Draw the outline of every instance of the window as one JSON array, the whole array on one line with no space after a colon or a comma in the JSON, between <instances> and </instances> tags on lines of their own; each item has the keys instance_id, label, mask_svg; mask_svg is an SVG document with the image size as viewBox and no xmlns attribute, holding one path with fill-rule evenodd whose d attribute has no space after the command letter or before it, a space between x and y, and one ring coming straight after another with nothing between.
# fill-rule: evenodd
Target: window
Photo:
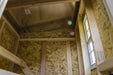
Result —
<instances>
[{"instance_id":1,"label":"window","mask_svg":"<svg viewBox=\"0 0 113 75\"><path fill-rule=\"evenodd\" d=\"M113 0L103 0L104 4L109 16L110 20L113 26Z\"/></svg>"},{"instance_id":2,"label":"window","mask_svg":"<svg viewBox=\"0 0 113 75\"><path fill-rule=\"evenodd\" d=\"M2 14L4 10L8 0L0 0L0 19L2 15Z\"/></svg>"},{"instance_id":3,"label":"window","mask_svg":"<svg viewBox=\"0 0 113 75\"><path fill-rule=\"evenodd\" d=\"M89 54L90 64L91 66L95 65L96 61L95 58L94 49L92 40L91 35L91 34L88 21L87 17L86 15L83 22L85 34L87 46ZM95 66L95 67L96 67L97 66Z\"/></svg>"}]
</instances>

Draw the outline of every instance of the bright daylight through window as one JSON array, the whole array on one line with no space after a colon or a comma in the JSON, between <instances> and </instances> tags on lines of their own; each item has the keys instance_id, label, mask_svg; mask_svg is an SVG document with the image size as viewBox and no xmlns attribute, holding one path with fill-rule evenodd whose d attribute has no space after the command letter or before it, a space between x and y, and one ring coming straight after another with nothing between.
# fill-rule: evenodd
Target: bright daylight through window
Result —
<instances>
[{"instance_id":1,"label":"bright daylight through window","mask_svg":"<svg viewBox=\"0 0 113 75\"><path fill-rule=\"evenodd\" d=\"M87 16L85 16L83 24L84 26L85 35L88 49L89 54L90 64L91 66L95 64L96 62L95 57L93 44L91 36L91 34L88 21Z\"/></svg>"}]
</instances>

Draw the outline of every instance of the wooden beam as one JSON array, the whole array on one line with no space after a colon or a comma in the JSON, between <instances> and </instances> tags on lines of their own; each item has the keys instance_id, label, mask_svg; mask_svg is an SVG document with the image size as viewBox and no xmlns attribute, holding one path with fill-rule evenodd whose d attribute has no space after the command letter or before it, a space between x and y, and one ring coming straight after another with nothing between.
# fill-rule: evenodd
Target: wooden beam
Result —
<instances>
[{"instance_id":1,"label":"wooden beam","mask_svg":"<svg viewBox=\"0 0 113 75\"><path fill-rule=\"evenodd\" d=\"M40 75L45 75L46 71L46 43L44 42L42 42L42 53L41 57L42 55L41 60L41 71Z\"/></svg>"},{"instance_id":2,"label":"wooden beam","mask_svg":"<svg viewBox=\"0 0 113 75\"><path fill-rule=\"evenodd\" d=\"M8 11L4 11L4 14L3 14L8 21L9 21L12 26L16 31L18 34L20 30L21 29L19 25L21 25L17 22L18 21L14 19L14 15L10 15L12 14Z\"/></svg>"},{"instance_id":3,"label":"wooden beam","mask_svg":"<svg viewBox=\"0 0 113 75\"><path fill-rule=\"evenodd\" d=\"M0 28L0 36L1 36L3 29L5 25L5 21L3 21Z\"/></svg>"},{"instance_id":4,"label":"wooden beam","mask_svg":"<svg viewBox=\"0 0 113 75\"><path fill-rule=\"evenodd\" d=\"M75 41L75 38L28 38L26 39L20 39L20 41Z\"/></svg>"},{"instance_id":5,"label":"wooden beam","mask_svg":"<svg viewBox=\"0 0 113 75\"><path fill-rule=\"evenodd\" d=\"M18 37L21 37L19 35L9 22L3 15L2 17L6 24L12 32L12 33Z\"/></svg>"},{"instance_id":6,"label":"wooden beam","mask_svg":"<svg viewBox=\"0 0 113 75\"><path fill-rule=\"evenodd\" d=\"M109 59L98 65L98 69L100 72L107 71L112 71L113 69L113 57L110 59Z\"/></svg>"},{"instance_id":7,"label":"wooden beam","mask_svg":"<svg viewBox=\"0 0 113 75\"><path fill-rule=\"evenodd\" d=\"M16 38L13 45L13 50L14 50L13 54L16 55L17 55L18 48L19 44L19 38ZM12 71L13 71L14 67L14 63L11 62L9 66L9 70Z\"/></svg>"},{"instance_id":8,"label":"wooden beam","mask_svg":"<svg viewBox=\"0 0 113 75\"><path fill-rule=\"evenodd\" d=\"M0 56L1 56L13 62L21 67L25 75L33 75L33 74L24 61L13 54L1 46L0 47Z\"/></svg>"},{"instance_id":9,"label":"wooden beam","mask_svg":"<svg viewBox=\"0 0 113 75\"><path fill-rule=\"evenodd\" d=\"M81 0L55 0L53 1L48 0L44 1L37 1L27 2L23 1L25 2L20 2L16 3L18 2L12 3L9 2L9 3L6 8L6 10L14 9L21 8L25 8L37 6L44 5L54 4L65 3L74 2L79 1Z\"/></svg>"},{"instance_id":10,"label":"wooden beam","mask_svg":"<svg viewBox=\"0 0 113 75\"><path fill-rule=\"evenodd\" d=\"M80 41L80 39L79 35L80 37L78 27L76 27L76 38L77 50L78 57L79 69L79 75L84 75L84 67L82 54L81 46ZM77 24L76 26L78 26Z\"/></svg>"},{"instance_id":11,"label":"wooden beam","mask_svg":"<svg viewBox=\"0 0 113 75\"><path fill-rule=\"evenodd\" d=\"M80 37L78 25L78 21L77 21L76 21L75 25L76 23L75 28L76 39L77 49L78 56L79 68L79 75L85 75L85 71L84 64L85 66L83 59L82 51ZM79 17L83 15L84 9L84 5L83 0L81 0L80 3L79 12L78 13L77 20L78 20Z\"/></svg>"},{"instance_id":12,"label":"wooden beam","mask_svg":"<svg viewBox=\"0 0 113 75\"><path fill-rule=\"evenodd\" d=\"M85 37L83 26L83 22L80 16L78 19L78 24L80 36L81 45L83 58L84 66L84 72L85 74L83 75L91 75L90 63L88 53L87 46L86 42Z\"/></svg>"},{"instance_id":13,"label":"wooden beam","mask_svg":"<svg viewBox=\"0 0 113 75\"><path fill-rule=\"evenodd\" d=\"M26 64L24 61L25 68L22 68L22 72L23 71L25 75L34 75L27 65Z\"/></svg>"},{"instance_id":14,"label":"wooden beam","mask_svg":"<svg viewBox=\"0 0 113 75\"><path fill-rule=\"evenodd\" d=\"M78 16L77 19L79 16L83 16L84 10L85 9L84 5L83 0L81 0L80 2L79 13L78 11Z\"/></svg>"},{"instance_id":15,"label":"wooden beam","mask_svg":"<svg viewBox=\"0 0 113 75\"><path fill-rule=\"evenodd\" d=\"M83 26L83 20L82 19L84 11L84 5L83 0L81 0L80 5L79 11L77 19L77 23L75 23L79 26L75 26L78 27L79 31L79 34L81 47L83 60L84 70L84 75L91 75L91 72L89 59L87 47L85 37ZM77 29L78 28L76 28L76 29Z\"/></svg>"},{"instance_id":16,"label":"wooden beam","mask_svg":"<svg viewBox=\"0 0 113 75\"><path fill-rule=\"evenodd\" d=\"M26 67L22 64L23 61L16 56L14 55L10 52L1 46L0 47L0 54L3 58L4 57L9 60L17 64L22 67Z\"/></svg>"},{"instance_id":17,"label":"wooden beam","mask_svg":"<svg viewBox=\"0 0 113 75\"><path fill-rule=\"evenodd\" d=\"M68 72L68 75L72 75L72 63L71 52L70 45L70 41L66 41L67 53L67 60L68 70L67 68Z\"/></svg>"},{"instance_id":18,"label":"wooden beam","mask_svg":"<svg viewBox=\"0 0 113 75\"><path fill-rule=\"evenodd\" d=\"M19 40L18 41L19 37L18 36L16 40L15 38L15 42L13 48L15 50L14 54L16 55L17 50L18 46L17 48L18 44ZM0 37L6 24L6 22L3 18L3 16L1 20L3 19L3 21L0 28ZM10 67L9 69L12 70L14 65L14 63L10 62L9 64L10 64L9 68ZM8 29L10 29L9 27Z\"/></svg>"},{"instance_id":19,"label":"wooden beam","mask_svg":"<svg viewBox=\"0 0 113 75\"><path fill-rule=\"evenodd\" d=\"M74 13L73 22L73 27L76 27L76 24L79 11L80 6L80 2L76 2L75 6L74 10L75 9Z\"/></svg>"}]
</instances>

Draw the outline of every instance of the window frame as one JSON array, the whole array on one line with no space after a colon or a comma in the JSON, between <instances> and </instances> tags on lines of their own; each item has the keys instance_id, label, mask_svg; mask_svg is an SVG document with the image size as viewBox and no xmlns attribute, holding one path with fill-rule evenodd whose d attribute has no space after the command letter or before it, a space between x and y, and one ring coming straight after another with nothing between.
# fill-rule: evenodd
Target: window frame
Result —
<instances>
[{"instance_id":1,"label":"window frame","mask_svg":"<svg viewBox=\"0 0 113 75\"><path fill-rule=\"evenodd\" d=\"M107 11L110 21L113 27L113 15L112 15L108 5L106 1L107 0L103 0L103 2ZM112 13L113 13L113 12L112 11Z\"/></svg>"},{"instance_id":2,"label":"window frame","mask_svg":"<svg viewBox=\"0 0 113 75\"><path fill-rule=\"evenodd\" d=\"M87 17L87 13L84 17L83 21L83 25L85 36L87 47L89 59L91 70L95 69L96 67L96 57L95 59L95 63L93 64L91 64L91 61L90 56L93 51L94 53L94 57L95 55L94 47L93 45L93 49L90 53L89 51L89 47L88 46L90 42L94 43L93 42L91 34L90 27L88 28L90 33L90 37L88 38L87 32L88 32L86 29L86 24L85 23L87 19L88 25L89 27L89 22Z\"/></svg>"}]
</instances>

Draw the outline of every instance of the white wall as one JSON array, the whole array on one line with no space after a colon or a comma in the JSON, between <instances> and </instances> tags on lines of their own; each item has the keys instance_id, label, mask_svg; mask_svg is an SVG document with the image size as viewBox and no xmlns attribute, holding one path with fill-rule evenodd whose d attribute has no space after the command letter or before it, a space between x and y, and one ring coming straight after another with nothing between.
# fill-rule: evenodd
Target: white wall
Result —
<instances>
[{"instance_id":1,"label":"white wall","mask_svg":"<svg viewBox=\"0 0 113 75\"><path fill-rule=\"evenodd\" d=\"M10 72L0 69L0 75L21 75L19 74L18 74Z\"/></svg>"},{"instance_id":2,"label":"white wall","mask_svg":"<svg viewBox=\"0 0 113 75\"><path fill-rule=\"evenodd\" d=\"M9 0L0 0L0 19L2 15L5 8L8 1Z\"/></svg>"}]
</instances>

